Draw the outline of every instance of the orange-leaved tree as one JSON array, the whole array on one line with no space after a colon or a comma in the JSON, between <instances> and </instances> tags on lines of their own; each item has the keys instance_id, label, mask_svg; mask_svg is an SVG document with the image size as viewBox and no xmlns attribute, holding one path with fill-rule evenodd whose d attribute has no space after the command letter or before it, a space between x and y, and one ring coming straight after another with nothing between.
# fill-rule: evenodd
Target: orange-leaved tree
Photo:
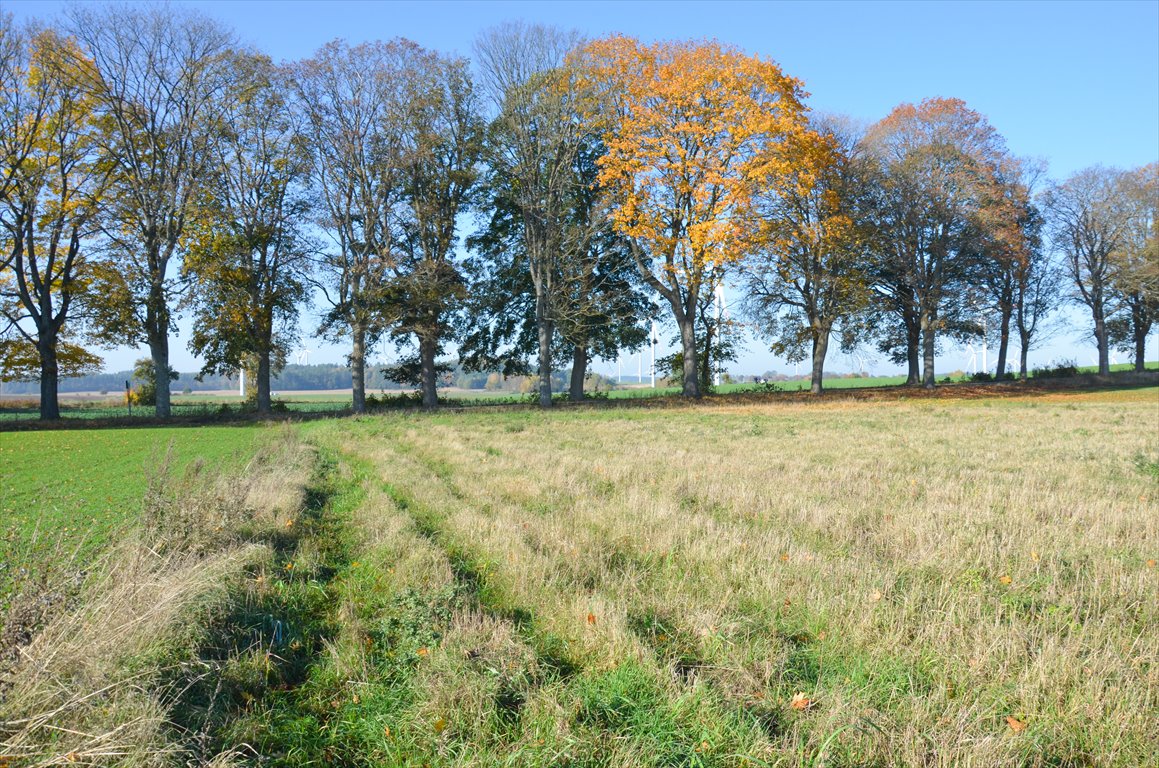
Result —
<instances>
[{"instance_id":1,"label":"orange-leaved tree","mask_svg":"<svg viewBox=\"0 0 1159 768\"><path fill-rule=\"evenodd\" d=\"M588 97L588 117L598 127L608 151L600 160L599 182L612 196L614 228L628 239L643 279L669 303L682 338L683 395L700 397L697 369L696 308L701 291L714 289L712 277L758 247L763 234L755 198L793 167L793 139L807 130L801 82L784 74L776 64L714 42L661 42L647 46L631 38L616 36L589 43L577 52L576 59Z\"/></svg>"}]
</instances>

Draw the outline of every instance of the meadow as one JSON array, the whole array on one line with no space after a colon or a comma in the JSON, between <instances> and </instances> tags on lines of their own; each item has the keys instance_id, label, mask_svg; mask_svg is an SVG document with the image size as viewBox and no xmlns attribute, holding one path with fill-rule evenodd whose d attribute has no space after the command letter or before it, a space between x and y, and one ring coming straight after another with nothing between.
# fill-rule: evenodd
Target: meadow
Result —
<instances>
[{"instance_id":1,"label":"meadow","mask_svg":"<svg viewBox=\"0 0 1159 768\"><path fill-rule=\"evenodd\" d=\"M175 754L230 764L296 765L403 766L1128 766L1155 765L1159 735L1159 389L1153 387L992 399L777 401L673 407L399 413L242 430L208 426L194 432L214 436L192 453L279 436L308 445L316 463L300 516L277 526L302 538L276 545L273 564L246 572L196 658L213 666L215 684L168 700ZM14 487L30 487L54 475L30 461ZM20 434L50 454L57 432ZM43 509L48 495L24 494L24 509Z\"/></svg>"}]
</instances>

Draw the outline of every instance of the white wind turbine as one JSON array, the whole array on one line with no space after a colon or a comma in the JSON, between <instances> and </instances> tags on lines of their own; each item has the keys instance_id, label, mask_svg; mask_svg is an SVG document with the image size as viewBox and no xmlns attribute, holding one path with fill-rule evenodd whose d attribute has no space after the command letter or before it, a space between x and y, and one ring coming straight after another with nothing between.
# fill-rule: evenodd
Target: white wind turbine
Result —
<instances>
[{"instance_id":1,"label":"white wind turbine","mask_svg":"<svg viewBox=\"0 0 1159 768\"><path fill-rule=\"evenodd\" d=\"M722 330L722 319L726 321L731 320L730 314L727 306L725 302L723 285L718 284L715 289L715 312L717 335L717 342L719 346ZM716 369L714 372L714 386L720 386L723 375L723 361L718 358Z\"/></svg>"}]
</instances>

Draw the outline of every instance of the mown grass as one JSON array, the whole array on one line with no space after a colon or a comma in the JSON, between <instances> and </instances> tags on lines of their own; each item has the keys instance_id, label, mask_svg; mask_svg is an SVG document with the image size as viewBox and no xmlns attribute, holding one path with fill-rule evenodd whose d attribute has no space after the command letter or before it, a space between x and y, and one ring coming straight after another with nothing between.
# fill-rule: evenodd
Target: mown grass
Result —
<instances>
[{"instance_id":1,"label":"mown grass","mask_svg":"<svg viewBox=\"0 0 1159 768\"><path fill-rule=\"evenodd\" d=\"M0 613L12 588L28 569L67 557L81 562L108 544L110 535L138 521L150 471L158 470L172 447L174 472L180 472L193 461L228 470L237 468L252 454L259 428L245 427L151 428L0 433Z\"/></svg>"},{"instance_id":2,"label":"mown grass","mask_svg":"<svg viewBox=\"0 0 1159 768\"><path fill-rule=\"evenodd\" d=\"M1159 390L1149 388L1120 393L1001 400L877 404L855 403L552 413L394 415L306 425L308 435L359 463L368 497L353 514L354 558L340 576L340 632L292 706L259 707L238 724L237 738L262 738L270 749L295 735L280 764L406 765L1154 765L1159 701L1159 571L1159 488L1148 468L1159 456L1156 421Z\"/></svg>"}]
</instances>

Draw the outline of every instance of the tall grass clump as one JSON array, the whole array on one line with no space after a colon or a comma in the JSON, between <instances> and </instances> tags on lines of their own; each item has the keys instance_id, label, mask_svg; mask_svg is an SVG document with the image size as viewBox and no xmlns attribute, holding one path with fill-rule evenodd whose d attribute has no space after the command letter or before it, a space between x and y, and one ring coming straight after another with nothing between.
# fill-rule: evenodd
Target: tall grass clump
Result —
<instances>
[{"instance_id":1,"label":"tall grass clump","mask_svg":"<svg viewBox=\"0 0 1159 768\"><path fill-rule=\"evenodd\" d=\"M176 730L171 721L171 710L195 680L213 673L197 653L218 615L231 610L242 581L271 562L279 538L293 530L302 512L314 456L287 428L268 441L241 471L222 472L195 462L177 475L168 456L149 478L142 521L94 560L61 564L53 572L82 582L74 588L47 579L32 584L70 597L53 603L58 607L23 620L24 631L7 633L9 663L0 682L0 754L22 765L41 766L72 764L132 766L187 764L189 735ZM23 624L10 614L34 597L14 600L5 627Z\"/></svg>"}]
</instances>

